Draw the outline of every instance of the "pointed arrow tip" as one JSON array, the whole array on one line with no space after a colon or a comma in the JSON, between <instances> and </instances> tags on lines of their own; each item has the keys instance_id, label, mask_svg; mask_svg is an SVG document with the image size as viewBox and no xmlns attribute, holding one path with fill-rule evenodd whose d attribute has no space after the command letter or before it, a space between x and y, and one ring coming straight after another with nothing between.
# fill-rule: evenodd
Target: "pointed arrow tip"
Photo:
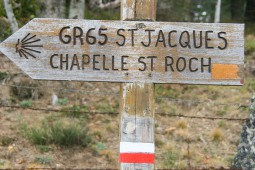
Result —
<instances>
[{"instance_id":1,"label":"pointed arrow tip","mask_svg":"<svg viewBox=\"0 0 255 170\"><path fill-rule=\"evenodd\" d=\"M4 42L1 42L0 45L0 52L3 53L3 46Z\"/></svg>"}]
</instances>

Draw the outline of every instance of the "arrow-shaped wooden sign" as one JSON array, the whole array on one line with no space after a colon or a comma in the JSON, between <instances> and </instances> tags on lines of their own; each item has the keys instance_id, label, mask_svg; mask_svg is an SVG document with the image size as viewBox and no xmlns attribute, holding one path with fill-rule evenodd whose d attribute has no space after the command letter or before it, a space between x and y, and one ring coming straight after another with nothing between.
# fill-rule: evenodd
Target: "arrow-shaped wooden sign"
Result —
<instances>
[{"instance_id":1,"label":"arrow-shaped wooden sign","mask_svg":"<svg viewBox=\"0 0 255 170\"><path fill-rule=\"evenodd\" d=\"M85 20L47 19L34 19L2 43L0 45L0 50L18 66L33 79L58 80L97 81L120 82L168 83L205 84L239 85L243 84L242 73L244 62L244 24L238 24L173 23L161 22L129 21L107 21Z\"/></svg>"}]
</instances>

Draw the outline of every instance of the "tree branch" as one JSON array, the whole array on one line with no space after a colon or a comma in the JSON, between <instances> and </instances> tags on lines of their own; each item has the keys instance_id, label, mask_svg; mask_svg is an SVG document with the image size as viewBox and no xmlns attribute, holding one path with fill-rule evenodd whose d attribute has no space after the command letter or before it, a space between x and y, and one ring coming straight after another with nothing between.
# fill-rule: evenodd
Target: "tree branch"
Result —
<instances>
[{"instance_id":1,"label":"tree branch","mask_svg":"<svg viewBox=\"0 0 255 170\"><path fill-rule=\"evenodd\" d=\"M17 31L19 28L18 29L18 24L14 14L13 12L11 0L4 0L4 5L7 17L8 17L9 22L11 26L11 29L13 33Z\"/></svg>"}]
</instances>

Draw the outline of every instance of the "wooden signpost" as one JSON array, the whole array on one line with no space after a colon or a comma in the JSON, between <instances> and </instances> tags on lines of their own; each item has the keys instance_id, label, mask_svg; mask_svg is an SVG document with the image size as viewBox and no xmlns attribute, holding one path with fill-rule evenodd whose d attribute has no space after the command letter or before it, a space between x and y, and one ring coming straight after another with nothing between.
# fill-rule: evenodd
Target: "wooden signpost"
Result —
<instances>
[{"instance_id":1,"label":"wooden signpost","mask_svg":"<svg viewBox=\"0 0 255 170\"><path fill-rule=\"evenodd\" d=\"M244 26L241 24L217 24L195 23L173 23L141 21L106 21L84 20L44 19L34 19L2 43L0 46L1 51L33 79L60 80L95 81L128 82L155 83L175 83L198 84L211 84L242 85L243 49L244 40L243 33Z\"/></svg>"},{"instance_id":2,"label":"wooden signpost","mask_svg":"<svg viewBox=\"0 0 255 170\"><path fill-rule=\"evenodd\" d=\"M64 19L34 19L0 44L0 50L18 66L33 79L56 80L93 81L123 82L121 89L120 112L120 168L129 170L136 169L153 169L155 149L154 140L154 83L210 84L221 85L243 85L242 75L244 64L244 24L184 23L154 22L156 17L156 0L123 0L121 7L121 17L123 21L70 20Z\"/></svg>"}]
</instances>

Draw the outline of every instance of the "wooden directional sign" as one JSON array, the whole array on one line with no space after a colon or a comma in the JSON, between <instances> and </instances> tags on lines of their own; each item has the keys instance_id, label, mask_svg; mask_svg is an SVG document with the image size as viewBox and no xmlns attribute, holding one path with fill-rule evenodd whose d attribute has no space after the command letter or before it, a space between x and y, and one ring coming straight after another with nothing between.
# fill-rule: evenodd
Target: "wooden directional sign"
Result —
<instances>
[{"instance_id":1,"label":"wooden directional sign","mask_svg":"<svg viewBox=\"0 0 255 170\"><path fill-rule=\"evenodd\" d=\"M242 85L242 73L244 62L244 24L238 24L173 23L159 22L133 21L107 21L85 20L47 19L34 19L6 40L0 46L0 50L33 79L62 80L93 81L128 82L161 83L211 84L236 85Z\"/></svg>"}]
</instances>

